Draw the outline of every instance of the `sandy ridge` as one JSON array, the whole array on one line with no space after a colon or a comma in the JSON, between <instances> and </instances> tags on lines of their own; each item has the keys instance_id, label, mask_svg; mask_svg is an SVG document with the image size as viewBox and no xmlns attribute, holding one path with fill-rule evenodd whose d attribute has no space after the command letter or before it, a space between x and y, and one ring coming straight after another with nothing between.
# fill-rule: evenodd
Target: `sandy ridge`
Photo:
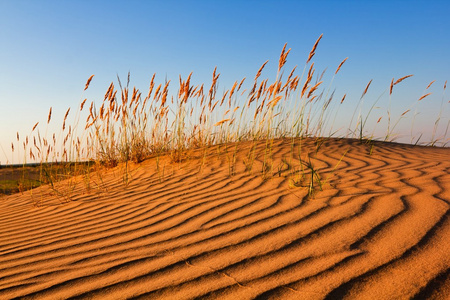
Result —
<instances>
[{"instance_id":1,"label":"sandy ridge","mask_svg":"<svg viewBox=\"0 0 450 300\"><path fill-rule=\"evenodd\" d=\"M93 178L99 188L88 192L80 183L73 194L71 202L62 204L56 195L44 187L28 192L0 198L0 298L26 297L51 298L87 297L103 299L136 297L189 299L194 297L243 299L264 298L299 298L306 299L369 298L375 295L380 299L424 297L435 298L450 296L449 283L450 257L446 250L450 248L450 149L421 147L387 143L376 143L373 154L369 155L368 146L353 140L326 139L315 155L316 141L307 139L295 143L293 156L291 140L275 140L272 148L273 168L268 179L261 175L264 158L264 141L255 145L257 155L251 172L245 169L253 144L244 143L234 147L221 147L207 153L203 165L203 151L193 152L187 161L174 166L161 159L159 171L152 160L132 167L130 185L123 186L120 168L102 174L101 180ZM299 170L298 154L299 149L304 160L307 153L323 178L328 178L328 184L312 198L308 198L306 188L290 188L291 170ZM235 175L230 177L230 159L236 153ZM33 207L33 197L44 197L40 208ZM345 152L342 162L332 171Z\"/></svg>"}]
</instances>

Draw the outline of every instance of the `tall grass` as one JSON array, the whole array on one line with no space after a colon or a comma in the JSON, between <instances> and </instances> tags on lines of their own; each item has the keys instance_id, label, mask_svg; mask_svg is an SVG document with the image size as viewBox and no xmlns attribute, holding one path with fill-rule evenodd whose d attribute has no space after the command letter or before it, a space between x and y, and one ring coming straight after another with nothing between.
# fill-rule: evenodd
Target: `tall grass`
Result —
<instances>
[{"instance_id":1,"label":"tall grass","mask_svg":"<svg viewBox=\"0 0 450 300\"><path fill-rule=\"evenodd\" d=\"M124 85L118 76L117 83L111 82L101 101L81 100L75 112L73 123L68 126L68 119L71 109L67 110L59 133L48 134L48 126L51 121L52 109L50 109L45 130L41 132L37 122L25 139L20 139L17 132L17 140L11 144L12 154L16 151L19 159L21 154L24 166L28 160L41 163L42 173L48 183L53 180L46 168L48 162L87 162L87 166L77 170L76 164L69 175L81 173L88 177L93 166L115 167L123 162L125 168L124 182L128 182L128 166L130 162L138 163L149 158L168 154L175 163L185 160L187 151L191 149L202 148L206 150L209 146L250 141L266 140L263 171L270 165L272 141L276 138L323 137L337 136L370 140L378 139L389 141L395 139L394 130L398 124L412 108L407 110L393 122L391 103L393 87L412 75L408 75L390 83L388 88L389 100L385 116L381 116L372 128L378 125L383 118L387 119L386 136L374 137L374 130L367 130L369 117L385 92L372 103L369 110L364 111L364 105L368 102L367 93L372 80L367 84L354 110L348 129L334 129L336 119L341 117L343 101L350 101L346 95L335 100L331 84L348 58L343 59L338 65L330 83L324 88L324 72L320 74L315 69L313 59L322 35L320 35L310 52L300 75L296 75L297 66L285 74L285 67L290 50L285 44L279 57L277 71L274 82L261 78L268 61L263 63L250 83L246 78L235 81L231 88L219 95L218 86L220 74L213 69L211 85L193 84L193 72L184 79L180 77L176 92L171 92L173 84L170 80L157 84L156 73L151 79L148 90L144 93L135 87L130 87L130 73ZM428 144L445 146L448 142L447 134L449 121L444 114L447 104L444 93L438 116L434 124L432 139ZM310 160L301 166L312 167L311 184L321 181ZM246 162L247 169L251 171L255 154L250 150ZM84 90L89 88L94 75L87 80ZM438 136L443 123L447 126L442 135ZM418 97L419 102L430 93ZM234 156L230 161L231 166L235 162ZM322 142L318 140L317 151ZM230 176L235 171L230 167Z\"/></svg>"}]
</instances>

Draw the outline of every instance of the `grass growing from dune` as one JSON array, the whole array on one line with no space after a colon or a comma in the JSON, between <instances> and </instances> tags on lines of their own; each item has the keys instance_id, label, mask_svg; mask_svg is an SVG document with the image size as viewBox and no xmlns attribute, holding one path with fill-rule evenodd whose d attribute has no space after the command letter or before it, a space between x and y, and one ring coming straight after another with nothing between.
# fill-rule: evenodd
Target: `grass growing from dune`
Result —
<instances>
[{"instance_id":1,"label":"grass growing from dune","mask_svg":"<svg viewBox=\"0 0 450 300\"><path fill-rule=\"evenodd\" d=\"M264 62L251 80L245 78L235 81L231 88L222 93L218 93L219 72L214 68L210 85L193 83L193 72L184 78L180 75L176 92L170 92L174 83L169 79L157 84L156 73L152 76L148 89L145 93L134 87L130 87L131 78L129 73L124 84L117 77L117 85L112 81L101 101L82 100L76 109L66 111L60 131L49 135L48 130L53 112L50 107L45 129L41 131L37 122L28 135L21 139L17 132L17 140L11 144L13 160L15 153L25 166L28 160L38 163L40 169L38 181L48 183L57 190L55 182L77 175L81 176L87 190L91 189L90 181L93 169L120 167L124 184L128 185L132 177L129 164L155 158L160 183L167 177L166 159L162 165L160 158L167 156L173 165L189 161L189 151L199 149L203 154L199 171L201 172L213 146L217 147L218 155L227 155L228 177L235 177L238 163L242 163L249 174L260 172L263 179L270 179L275 173L280 177L285 166L293 166L294 138L315 137L315 155L319 152L325 140L332 136L355 138L368 144L370 155L374 150L373 140L392 141L396 137L394 132L399 122L418 106L409 108L395 119L391 109L391 100L394 86L413 75L408 75L391 81L387 88L389 99L386 111L368 131L368 122L384 93L365 111L364 105L368 103L367 93L372 81L367 84L354 110L348 129L335 130L344 100L349 101L346 93L336 101L331 88L333 80L345 66L346 58L338 65L328 86L324 87L324 72L319 74L315 69L313 59L322 35L313 45L300 75L296 75L297 66L290 70L284 70L290 50L285 44L280 55L274 82L261 78L268 61ZM298 171L290 173L292 186L302 186L309 175L307 187L309 196L323 188L326 181L309 154L305 160L298 153ZM447 104L444 93L429 145L446 145L449 122L444 116ZM292 156L284 164L274 165L273 156L273 141L280 138L292 138ZM47 170L50 162L72 163L73 168L55 177ZM246 154L242 162L237 161L238 143L251 142L253 147L243 150ZM378 137L374 135L376 126L381 126L382 120L386 120L386 135ZM256 141L265 140L265 146L261 158L256 150ZM70 201L71 188L60 195ZM257 159L263 161L260 170L254 168ZM93 75L87 80L84 90L89 89ZM424 93L417 102L427 98L431 93ZM442 135L437 134L442 131L441 124L448 126ZM69 125L70 113L74 114L73 123ZM415 112L411 127L414 127Z\"/></svg>"}]
</instances>

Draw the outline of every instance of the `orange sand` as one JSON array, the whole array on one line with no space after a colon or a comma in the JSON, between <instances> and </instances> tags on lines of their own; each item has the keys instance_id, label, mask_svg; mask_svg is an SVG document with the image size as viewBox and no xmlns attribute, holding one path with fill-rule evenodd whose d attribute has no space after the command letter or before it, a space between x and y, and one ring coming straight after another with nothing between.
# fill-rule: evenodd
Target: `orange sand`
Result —
<instances>
[{"instance_id":1,"label":"orange sand","mask_svg":"<svg viewBox=\"0 0 450 300\"><path fill-rule=\"evenodd\" d=\"M307 188L289 185L292 174L288 167L299 169L297 140L293 160L290 140L276 140L272 147L273 167L264 179L261 173L265 142L258 143L256 158L251 172L244 168L252 143L238 144L236 162L232 163L234 146L212 148L204 158L201 150L190 153L185 161L175 164L169 163L167 158L159 158L159 169L154 158L130 167L128 187L123 184L123 166L97 175L91 174L90 191L80 179L57 187L67 198L57 195L47 187L0 198L0 299L16 297L58 299L73 297L101 299L138 297L156 299L188 299L198 297L209 299L340 299L450 299L450 149L421 147L377 142L370 156L369 147L354 140L325 140L316 156L313 140L304 140L301 150L303 158L310 152L312 162L323 180L328 179L323 191L318 191L314 198L307 197ZM347 149L349 150L334 172L334 168ZM232 164L235 174L229 177Z\"/></svg>"}]
</instances>

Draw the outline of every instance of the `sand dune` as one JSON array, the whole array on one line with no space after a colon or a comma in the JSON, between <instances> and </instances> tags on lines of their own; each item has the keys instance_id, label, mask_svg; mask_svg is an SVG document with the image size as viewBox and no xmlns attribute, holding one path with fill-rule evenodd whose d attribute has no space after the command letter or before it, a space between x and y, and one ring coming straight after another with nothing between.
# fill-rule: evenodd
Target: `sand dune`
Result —
<instances>
[{"instance_id":1,"label":"sand dune","mask_svg":"<svg viewBox=\"0 0 450 300\"><path fill-rule=\"evenodd\" d=\"M199 297L207 299L341 299L450 299L450 149L423 147L377 142L371 155L368 146L355 140L326 139L317 153L315 140L292 141L288 139L274 141L271 154L266 154L267 172L263 174L265 141L255 144L255 158L250 171L253 150L250 142L193 151L180 163L171 163L167 157L154 158L128 168L129 184L124 184L124 166L97 174L91 174L89 190L85 180L77 178L56 187L59 194L47 187L0 198L0 299L17 297L58 299L74 297L98 299L124 298L161 299L189 299ZM307 161L307 154L324 182L323 191L316 189L315 197L309 197L307 187L293 186L290 182L301 169L298 157L299 149L303 159ZM306 178L302 185L307 185L311 172L305 168Z\"/></svg>"}]
</instances>

